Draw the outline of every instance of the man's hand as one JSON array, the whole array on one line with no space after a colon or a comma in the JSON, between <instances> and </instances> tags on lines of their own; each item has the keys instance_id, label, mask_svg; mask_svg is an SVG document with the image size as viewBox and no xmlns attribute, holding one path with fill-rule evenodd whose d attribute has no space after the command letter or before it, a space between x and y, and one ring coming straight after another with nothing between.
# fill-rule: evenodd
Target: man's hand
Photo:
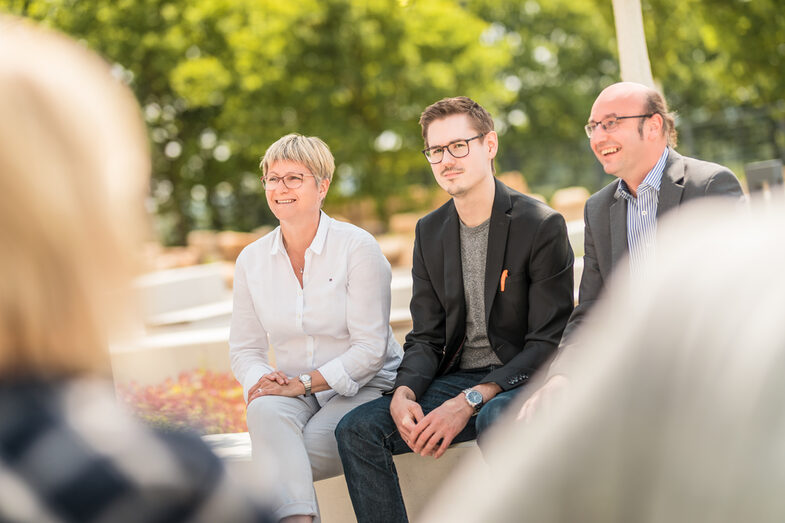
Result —
<instances>
[{"instance_id":1,"label":"man's hand","mask_svg":"<svg viewBox=\"0 0 785 523\"><path fill-rule=\"evenodd\" d=\"M415 453L425 456L431 455L435 458L441 457L457 434L467 425L473 414L473 409L468 403L462 393L460 395L445 402L440 406L432 411L419 422L411 433L411 441L409 445Z\"/></svg>"},{"instance_id":2,"label":"man's hand","mask_svg":"<svg viewBox=\"0 0 785 523\"><path fill-rule=\"evenodd\" d=\"M516 419L528 422L534 418L536 412L551 408L566 392L569 387L569 379L563 375L554 375L546 381L547 382L531 396L527 400L521 408Z\"/></svg>"},{"instance_id":3,"label":"man's hand","mask_svg":"<svg viewBox=\"0 0 785 523\"><path fill-rule=\"evenodd\" d=\"M395 424L405 443L414 450L412 446L411 434L417 424L424 416L421 406L415 400L415 396L412 390L408 387L404 386L399 386L394 393L390 405L390 410L391 416Z\"/></svg>"}]
</instances>

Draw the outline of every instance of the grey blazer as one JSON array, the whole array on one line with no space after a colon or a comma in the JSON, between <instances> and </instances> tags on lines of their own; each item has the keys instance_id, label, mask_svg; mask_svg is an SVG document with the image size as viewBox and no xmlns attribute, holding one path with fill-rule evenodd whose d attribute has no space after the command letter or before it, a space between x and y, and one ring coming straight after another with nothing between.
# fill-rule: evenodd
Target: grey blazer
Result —
<instances>
[{"instance_id":1,"label":"grey blazer","mask_svg":"<svg viewBox=\"0 0 785 523\"><path fill-rule=\"evenodd\" d=\"M579 304L574 310L566 327L560 345L560 352L602 292L612 272L619 266L627 251L627 236L626 223L627 203L625 199L617 195L618 178L593 195L587 200L584 211L585 226L584 233L584 265L579 291ZM696 198L719 196L741 198L742 190L737 178L729 169L720 165L683 156L671 149L663 173L658 201L657 220L682 204ZM550 374L557 374L558 360L552 365Z\"/></svg>"}]
</instances>

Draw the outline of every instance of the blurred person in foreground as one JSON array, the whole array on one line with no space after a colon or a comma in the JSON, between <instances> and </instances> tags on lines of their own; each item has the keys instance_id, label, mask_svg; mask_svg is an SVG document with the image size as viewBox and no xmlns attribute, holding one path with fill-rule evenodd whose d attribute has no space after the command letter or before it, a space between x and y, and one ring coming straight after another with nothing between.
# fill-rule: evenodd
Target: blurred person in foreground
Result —
<instances>
[{"instance_id":1,"label":"blurred person in foreground","mask_svg":"<svg viewBox=\"0 0 785 523\"><path fill-rule=\"evenodd\" d=\"M281 226L244 249L237 260L234 284L234 302L230 339L231 366L247 397L247 421L258 474L275 476L274 509L283 521L311 521L319 515L313 482L343 473L333 430L342 417L353 408L378 397L391 388L402 353L389 325L391 301L391 269L374 237L359 227L332 219L321 210L334 170L334 159L327 145L320 138L289 134L269 146L260 164L268 204ZM274 350L275 366L270 361Z\"/></svg>"},{"instance_id":2,"label":"blurred person in foreground","mask_svg":"<svg viewBox=\"0 0 785 523\"><path fill-rule=\"evenodd\" d=\"M484 108L466 96L443 99L426 108L419 119L426 148L423 152L437 182L453 198L417 222L413 260L412 330L406 337L403 360L397 372L394 393L355 409L343 419L336 430L347 483L358 522L405 522L407 516L392 456L412 451L423 456L441 457L451 443L477 439L484 451L483 435L556 348L573 305L573 257L563 217L543 203L512 190L495 178L493 164L499 145L492 118Z\"/></svg>"},{"instance_id":3,"label":"blurred person in foreground","mask_svg":"<svg viewBox=\"0 0 785 523\"><path fill-rule=\"evenodd\" d=\"M149 151L140 112L131 92L112 76L106 63L68 38L36 27L22 19L0 16L0 244L4 247L0 262L0 520L13 522L272 521L229 482L221 464L196 435L154 432L127 416L114 401L107 345L123 328L132 275L146 222L143 203L149 176Z\"/></svg>"},{"instance_id":4,"label":"blurred person in foreground","mask_svg":"<svg viewBox=\"0 0 785 523\"><path fill-rule=\"evenodd\" d=\"M785 277L782 261L785 257L785 212L753 209L752 213L739 212L734 205L717 201L692 203L675 218L670 216L662 222L656 261L643 281L621 270L610 283L607 300L598 303L577 335L582 349L567 355L571 379L570 393L551 408L534 413L536 423L501 425L486 462L475 462L455 474L427 510L423 522L535 521L539 523L692 522L733 523L740 521L762 523L785 521L785 501L781 495L785 477L785 328L782 323Z\"/></svg>"},{"instance_id":5,"label":"blurred person in foreground","mask_svg":"<svg viewBox=\"0 0 785 523\"><path fill-rule=\"evenodd\" d=\"M563 353L574 350L573 335L597 300L601 298L607 281L620 268L642 279L647 275L639 269L656 251L657 223L664 215L692 200L708 197L723 197L738 200L743 196L739 181L729 169L720 165L683 156L676 152L677 136L674 118L663 96L655 90L637 83L621 82L608 87L601 92L593 105L586 130L592 150L606 172L619 178L589 198L585 205L584 260L578 304L571 316L545 384L526 400L520 411L519 418L530 419L536 409L551 403L568 389L569 379L561 365Z\"/></svg>"}]
</instances>

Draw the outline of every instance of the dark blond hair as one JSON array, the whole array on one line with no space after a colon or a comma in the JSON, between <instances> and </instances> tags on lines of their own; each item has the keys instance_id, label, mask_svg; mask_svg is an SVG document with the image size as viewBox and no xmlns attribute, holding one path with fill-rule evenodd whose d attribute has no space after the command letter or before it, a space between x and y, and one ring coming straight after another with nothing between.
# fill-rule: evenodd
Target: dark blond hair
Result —
<instances>
[{"instance_id":1,"label":"dark blond hair","mask_svg":"<svg viewBox=\"0 0 785 523\"><path fill-rule=\"evenodd\" d=\"M434 103L426 108L421 115L419 122L421 126L423 139L426 147L429 147L427 136L427 132L430 125L435 121L454 115L465 114L469 120L469 123L476 132L484 135L494 130L494 123L492 118L488 111L484 109L481 105L469 98L464 96L446 98ZM495 164L491 159L491 170L495 174Z\"/></svg>"},{"instance_id":2,"label":"dark blond hair","mask_svg":"<svg viewBox=\"0 0 785 523\"><path fill-rule=\"evenodd\" d=\"M678 142L678 133L675 127L675 113L671 112L665 99L662 94L652 88L646 95L646 100L643 112L647 114L659 114L663 120L662 134L667 137L668 146L675 148ZM643 137L643 128L645 121L641 120L639 123L639 134Z\"/></svg>"},{"instance_id":3,"label":"dark blond hair","mask_svg":"<svg viewBox=\"0 0 785 523\"><path fill-rule=\"evenodd\" d=\"M335 167L334 157L326 143L318 137L309 137L293 133L284 136L268 147L260 163L260 167L265 175L272 164L278 161L292 161L304 165L314 175L317 185L323 180L331 181Z\"/></svg>"},{"instance_id":4,"label":"dark blond hair","mask_svg":"<svg viewBox=\"0 0 785 523\"><path fill-rule=\"evenodd\" d=\"M46 376L109 372L107 344L114 327L109 321L121 317L118 307L128 303L122 296L129 283L144 224L143 204L149 176L149 147L139 108L130 90L112 76L108 64L70 39L16 18L0 16L0 135L0 243L6 252L0 257L0 377L25 375Z\"/></svg>"},{"instance_id":5,"label":"dark blond hair","mask_svg":"<svg viewBox=\"0 0 785 523\"><path fill-rule=\"evenodd\" d=\"M422 129L422 135L425 141L426 147L429 146L427 139L427 132L429 127L432 122L457 114L466 114L469 119L471 125L478 134L485 134L494 130L494 123L490 114L481 105L469 98L464 96L446 98L434 103L426 108L421 115L419 122Z\"/></svg>"}]
</instances>

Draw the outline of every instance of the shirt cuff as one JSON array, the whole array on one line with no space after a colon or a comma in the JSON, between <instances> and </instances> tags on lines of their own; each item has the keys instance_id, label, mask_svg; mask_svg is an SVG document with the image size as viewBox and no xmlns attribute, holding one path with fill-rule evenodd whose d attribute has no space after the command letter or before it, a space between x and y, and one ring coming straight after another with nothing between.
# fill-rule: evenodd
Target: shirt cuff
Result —
<instances>
[{"instance_id":1,"label":"shirt cuff","mask_svg":"<svg viewBox=\"0 0 785 523\"><path fill-rule=\"evenodd\" d=\"M261 377L271 371L263 366L259 365L255 365L246 373L242 383L243 389L243 395L247 403L249 389L258 382Z\"/></svg>"},{"instance_id":2,"label":"shirt cuff","mask_svg":"<svg viewBox=\"0 0 785 523\"><path fill-rule=\"evenodd\" d=\"M355 395L360 388L358 383L351 378L345 370L340 360L336 358L322 365L318 370L322 375L330 387L340 395L349 397Z\"/></svg>"}]
</instances>

